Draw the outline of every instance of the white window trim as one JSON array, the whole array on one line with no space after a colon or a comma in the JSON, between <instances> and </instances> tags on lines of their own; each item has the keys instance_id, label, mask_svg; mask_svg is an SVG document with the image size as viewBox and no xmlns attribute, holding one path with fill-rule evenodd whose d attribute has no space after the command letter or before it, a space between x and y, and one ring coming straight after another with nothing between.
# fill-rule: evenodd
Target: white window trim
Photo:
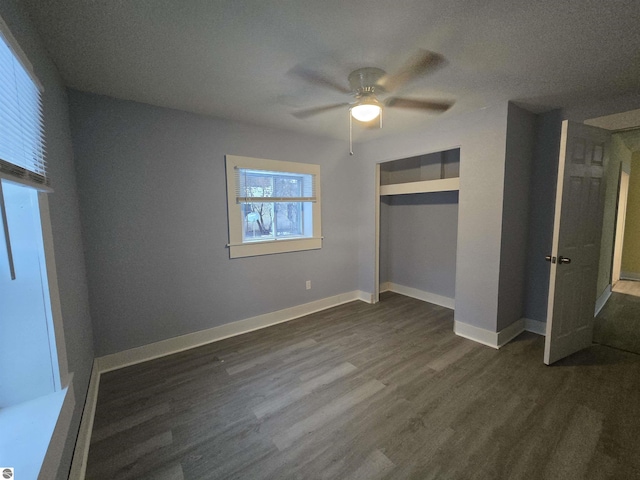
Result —
<instances>
[{"instance_id":1,"label":"white window trim","mask_svg":"<svg viewBox=\"0 0 640 480\"><path fill-rule=\"evenodd\" d=\"M320 165L311 164L226 155L226 170L229 240L228 246L230 253L230 258L236 258L299 251L318 249L322 248L321 219L321 196ZM268 240L259 242L243 242L242 235L243 223L241 219L241 205L236 202L235 189L236 179L235 174L236 168L241 168L292 173L311 174L316 176L316 187L315 191L316 201L312 204L313 226L313 237Z\"/></svg>"},{"instance_id":2,"label":"white window trim","mask_svg":"<svg viewBox=\"0 0 640 480\"><path fill-rule=\"evenodd\" d=\"M49 290L49 294L53 327L53 339L50 334L50 340L55 342L55 351L57 355L57 359L53 359L55 363L54 377L56 381L56 390L59 391L69 386L70 382L70 374L68 370L68 365L62 313L57 276L52 229L50 215L48 195L40 191L38 195L44 251Z\"/></svg>"}]
</instances>

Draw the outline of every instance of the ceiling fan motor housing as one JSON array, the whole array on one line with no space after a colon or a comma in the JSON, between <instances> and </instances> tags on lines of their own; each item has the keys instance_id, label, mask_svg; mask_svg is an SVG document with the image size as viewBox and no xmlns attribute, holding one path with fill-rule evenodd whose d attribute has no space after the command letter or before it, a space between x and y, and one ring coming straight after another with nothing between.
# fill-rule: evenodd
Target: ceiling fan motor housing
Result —
<instances>
[{"instance_id":1,"label":"ceiling fan motor housing","mask_svg":"<svg viewBox=\"0 0 640 480\"><path fill-rule=\"evenodd\" d=\"M386 73L384 70L373 67L364 67L366 68L361 68L354 71L349 75L348 80L351 88L353 92L359 95L366 94L373 94L381 92L385 90L377 83Z\"/></svg>"}]
</instances>

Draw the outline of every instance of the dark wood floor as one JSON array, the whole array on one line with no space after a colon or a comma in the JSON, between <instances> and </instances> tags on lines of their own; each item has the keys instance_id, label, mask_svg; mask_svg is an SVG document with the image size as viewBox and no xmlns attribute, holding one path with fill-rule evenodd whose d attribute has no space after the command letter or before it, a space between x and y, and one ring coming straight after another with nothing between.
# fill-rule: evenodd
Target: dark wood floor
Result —
<instances>
[{"instance_id":1,"label":"dark wood floor","mask_svg":"<svg viewBox=\"0 0 640 480\"><path fill-rule=\"evenodd\" d=\"M640 297L638 296L614 292L609 299L596 318L594 326L594 342L634 353L640 354ZM627 291L633 291L631 287L627 287ZM639 282L627 282L626 283L636 284Z\"/></svg>"},{"instance_id":2,"label":"dark wood floor","mask_svg":"<svg viewBox=\"0 0 640 480\"><path fill-rule=\"evenodd\" d=\"M87 473L87 479L366 479L559 479L640 478L640 356L598 345L547 368L543 363L543 338L526 333L498 351L455 336L452 332L452 311L395 294L386 294L378 305L354 302L273 327L102 375Z\"/></svg>"}]
</instances>

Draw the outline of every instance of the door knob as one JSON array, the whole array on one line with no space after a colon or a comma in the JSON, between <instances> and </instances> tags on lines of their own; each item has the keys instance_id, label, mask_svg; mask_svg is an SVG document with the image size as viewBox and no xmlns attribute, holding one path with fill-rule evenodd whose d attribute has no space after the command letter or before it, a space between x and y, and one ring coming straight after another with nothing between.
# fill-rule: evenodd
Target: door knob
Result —
<instances>
[{"instance_id":1,"label":"door knob","mask_svg":"<svg viewBox=\"0 0 640 480\"><path fill-rule=\"evenodd\" d=\"M546 255L548 256L545 256L545 260L547 261L555 264L556 262L556 257L550 255Z\"/></svg>"},{"instance_id":2,"label":"door knob","mask_svg":"<svg viewBox=\"0 0 640 480\"><path fill-rule=\"evenodd\" d=\"M560 256L558 258L558 263L563 264L567 264L571 263L571 259L566 257Z\"/></svg>"}]
</instances>

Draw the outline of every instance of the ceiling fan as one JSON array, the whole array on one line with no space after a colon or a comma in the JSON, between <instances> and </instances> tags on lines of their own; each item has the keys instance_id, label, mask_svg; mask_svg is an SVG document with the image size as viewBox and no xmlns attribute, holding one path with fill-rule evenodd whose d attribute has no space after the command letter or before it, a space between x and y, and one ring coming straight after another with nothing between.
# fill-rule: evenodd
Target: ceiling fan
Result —
<instances>
[{"instance_id":1,"label":"ceiling fan","mask_svg":"<svg viewBox=\"0 0 640 480\"><path fill-rule=\"evenodd\" d=\"M294 112L293 116L302 119L331 110L348 107L350 122L350 143L352 143L351 126L351 118L366 123L378 118L382 129L382 112L385 107L394 108L400 108L438 112L444 112L452 106L452 102L389 96L380 101L379 96L383 96L391 93L417 78L432 72L446 63L444 57L436 53L425 50L421 50L408 61L400 70L393 74L387 74L384 70L374 67L366 67L357 69L350 73L348 77L349 88L320 73L300 67L294 68L291 73L312 84L353 96L355 101L315 107Z\"/></svg>"}]
</instances>

